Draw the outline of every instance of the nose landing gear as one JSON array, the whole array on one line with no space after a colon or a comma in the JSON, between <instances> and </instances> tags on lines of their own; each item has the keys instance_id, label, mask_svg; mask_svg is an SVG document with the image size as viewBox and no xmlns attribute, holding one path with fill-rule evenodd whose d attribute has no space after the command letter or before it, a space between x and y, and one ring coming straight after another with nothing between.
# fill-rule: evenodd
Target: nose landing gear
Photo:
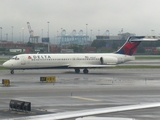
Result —
<instances>
[{"instance_id":1,"label":"nose landing gear","mask_svg":"<svg viewBox=\"0 0 160 120\"><path fill-rule=\"evenodd\" d=\"M9 72L12 74L14 74L14 69L13 69Z\"/></svg>"}]
</instances>

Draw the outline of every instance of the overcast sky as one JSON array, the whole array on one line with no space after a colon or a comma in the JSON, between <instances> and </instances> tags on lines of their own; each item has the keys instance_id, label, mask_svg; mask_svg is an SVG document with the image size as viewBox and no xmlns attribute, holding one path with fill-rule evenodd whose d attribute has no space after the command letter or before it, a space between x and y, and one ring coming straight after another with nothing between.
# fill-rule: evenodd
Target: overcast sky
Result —
<instances>
[{"instance_id":1,"label":"overcast sky","mask_svg":"<svg viewBox=\"0 0 160 120\"><path fill-rule=\"evenodd\" d=\"M25 39L26 37L28 40L29 34L27 24L27 22L30 22L32 28L37 35L42 36L42 28L43 30L43 37L47 36L48 28L48 20L49 22L49 36L51 37L55 36L61 32L61 28L65 29L69 35L74 29L78 32L82 29L86 34L86 25L87 23L87 34L90 35L92 30L92 34L97 35L100 29L100 34L104 34L106 30L110 30L110 34L117 35L123 27L123 32L127 32L134 33L137 35L160 35L160 0L1 0L0 3L0 27L2 27L3 39L5 39L5 34L8 33L8 39L11 39L12 27L13 25L13 31L14 39L22 34L22 28L24 28Z\"/></svg>"}]
</instances>

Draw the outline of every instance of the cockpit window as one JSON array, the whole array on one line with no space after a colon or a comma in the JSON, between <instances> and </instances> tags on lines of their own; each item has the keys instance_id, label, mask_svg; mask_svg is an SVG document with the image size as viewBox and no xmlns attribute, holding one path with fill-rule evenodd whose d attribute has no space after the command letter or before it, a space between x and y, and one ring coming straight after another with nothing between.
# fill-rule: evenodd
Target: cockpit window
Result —
<instances>
[{"instance_id":1,"label":"cockpit window","mask_svg":"<svg viewBox=\"0 0 160 120\"><path fill-rule=\"evenodd\" d=\"M15 59L17 57L15 56L10 59Z\"/></svg>"},{"instance_id":2,"label":"cockpit window","mask_svg":"<svg viewBox=\"0 0 160 120\"><path fill-rule=\"evenodd\" d=\"M15 56L10 59L14 60L18 60L20 59L16 56Z\"/></svg>"}]
</instances>

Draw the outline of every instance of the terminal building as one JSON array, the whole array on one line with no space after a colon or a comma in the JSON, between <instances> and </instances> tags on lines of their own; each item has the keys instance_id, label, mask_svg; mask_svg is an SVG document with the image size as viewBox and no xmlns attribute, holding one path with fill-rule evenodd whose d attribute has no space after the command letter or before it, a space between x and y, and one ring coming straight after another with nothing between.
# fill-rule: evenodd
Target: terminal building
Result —
<instances>
[{"instance_id":1,"label":"terminal building","mask_svg":"<svg viewBox=\"0 0 160 120\"><path fill-rule=\"evenodd\" d=\"M106 45L109 46L110 46L114 43L118 44L118 46L121 46L123 43L124 45L124 43L127 39L127 38L131 36L135 36L135 34L131 33L126 32L128 33L123 33L116 35L100 35L96 36L96 40L105 40L106 41Z\"/></svg>"}]
</instances>

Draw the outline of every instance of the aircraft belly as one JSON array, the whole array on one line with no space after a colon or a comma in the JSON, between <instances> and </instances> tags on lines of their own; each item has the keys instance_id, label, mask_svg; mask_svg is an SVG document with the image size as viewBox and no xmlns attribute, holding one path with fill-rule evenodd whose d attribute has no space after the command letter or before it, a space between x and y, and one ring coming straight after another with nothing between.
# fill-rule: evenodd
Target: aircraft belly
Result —
<instances>
[{"instance_id":1,"label":"aircraft belly","mask_svg":"<svg viewBox=\"0 0 160 120\"><path fill-rule=\"evenodd\" d=\"M67 67L68 65L65 63L60 62L62 61L57 62L59 61L32 61L30 62L26 65L25 66L26 69L37 69L35 68L39 69L39 68L43 69L44 67L44 69L51 68ZM21 66L22 69L24 66Z\"/></svg>"}]
</instances>

